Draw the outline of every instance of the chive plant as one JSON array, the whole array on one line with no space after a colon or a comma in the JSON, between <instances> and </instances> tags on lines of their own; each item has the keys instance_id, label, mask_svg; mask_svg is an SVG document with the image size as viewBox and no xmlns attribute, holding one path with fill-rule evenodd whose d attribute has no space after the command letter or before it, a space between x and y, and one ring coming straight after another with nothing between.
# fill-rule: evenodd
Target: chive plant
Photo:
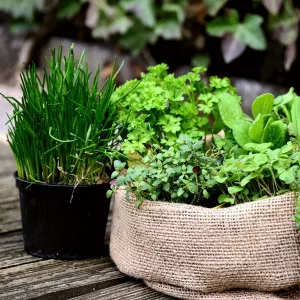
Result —
<instances>
[{"instance_id":1,"label":"chive plant","mask_svg":"<svg viewBox=\"0 0 300 300\"><path fill-rule=\"evenodd\" d=\"M51 59L47 61L49 71L44 67L44 75L40 79L34 64L21 73L21 87L23 95L21 100L4 96L14 108L13 116L8 119L9 126L7 138L16 160L18 178L42 183L75 185L82 184L96 184L109 181L109 175L106 170L111 164L112 160L119 156L117 149L118 137L125 126L117 123L118 110L116 104L111 102L111 96L115 88L115 79L117 72L109 77L102 87L98 90L99 68L94 77L88 71L84 51L76 64L72 45L67 57L62 57L62 47L51 51Z\"/></svg>"}]
</instances>

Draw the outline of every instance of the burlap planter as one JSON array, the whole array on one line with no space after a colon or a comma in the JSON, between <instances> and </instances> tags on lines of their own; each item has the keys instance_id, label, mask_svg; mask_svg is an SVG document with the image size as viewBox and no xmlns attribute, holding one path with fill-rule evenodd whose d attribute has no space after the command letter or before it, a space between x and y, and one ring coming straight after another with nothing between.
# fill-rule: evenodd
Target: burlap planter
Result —
<instances>
[{"instance_id":1,"label":"burlap planter","mask_svg":"<svg viewBox=\"0 0 300 300\"><path fill-rule=\"evenodd\" d=\"M135 206L135 198L127 202L124 190L119 190L115 198L110 246L111 256L120 271L128 275L145 280L146 284L157 290L182 299L300 299L299 288L288 292L274 292L300 284L300 235L293 220L295 212L295 199L293 194L289 193L282 196L256 201L222 209L211 209L189 205L149 201L145 200L139 210Z\"/></svg>"}]
</instances>

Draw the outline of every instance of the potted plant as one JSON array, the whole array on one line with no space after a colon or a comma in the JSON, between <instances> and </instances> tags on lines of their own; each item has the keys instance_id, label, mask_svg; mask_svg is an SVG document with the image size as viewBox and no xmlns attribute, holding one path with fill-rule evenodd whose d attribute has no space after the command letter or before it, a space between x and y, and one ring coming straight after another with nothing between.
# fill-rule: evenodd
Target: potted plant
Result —
<instances>
[{"instance_id":1,"label":"potted plant","mask_svg":"<svg viewBox=\"0 0 300 300\"><path fill-rule=\"evenodd\" d=\"M116 149L118 136L122 133L122 125L117 122L118 108L110 99L115 87L115 73L110 76L102 87L98 90L99 70L92 79L83 53L76 64L72 45L67 57L62 57L62 48L51 50L52 54L51 59L48 63L49 71L44 68L43 77L39 78L35 65L32 65L21 74L21 86L23 95L21 100L10 97L5 97L14 108L13 116L7 121L10 125L7 137L17 164L17 171L14 175L20 195L21 211L25 251L33 255L46 258L79 259L99 255L103 252L105 231L109 210L110 200L104 196L109 187L109 179L112 159L120 156Z\"/></svg>"},{"instance_id":2,"label":"potted plant","mask_svg":"<svg viewBox=\"0 0 300 300\"><path fill-rule=\"evenodd\" d=\"M142 164L128 168L124 173L124 163L115 161L115 170L112 176L116 181L108 195L115 191L115 199L110 247L110 254L119 269L126 274L144 280L150 287L181 299L282 299L300 299L300 289L291 287L299 285L300 279L300 248L299 219L300 203L298 195L299 191L300 162L299 127L300 99L292 90L287 94L276 98L270 94L261 95L252 103L253 119L244 114L240 105L240 98L234 93L220 92L212 102L213 97L205 97L199 90L198 99L207 99L206 103L211 109L210 116L212 124L217 121L222 127L225 137L211 135L210 143L183 135L169 148L153 144L142 160ZM213 116L219 116L220 120L213 120ZM206 131L204 136L212 132Z\"/></svg>"}]
</instances>

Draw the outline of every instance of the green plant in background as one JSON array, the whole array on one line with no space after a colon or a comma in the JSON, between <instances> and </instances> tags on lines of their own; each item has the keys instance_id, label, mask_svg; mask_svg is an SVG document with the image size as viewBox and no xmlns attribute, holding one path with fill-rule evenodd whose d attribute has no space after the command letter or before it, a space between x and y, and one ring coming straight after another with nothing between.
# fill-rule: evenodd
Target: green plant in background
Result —
<instances>
[{"instance_id":1,"label":"green plant in background","mask_svg":"<svg viewBox=\"0 0 300 300\"><path fill-rule=\"evenodd\" d=\"M260 151L264 149L270 148L274 149L279 148L286 144L288 140L292 137L296 138L299 142L300 130L300 125L299 121L300 117L300 98L291 89L287 94L276 98L271 94L264 94L256 98L252 104L252 113L254 120L252 120L244 115L238 101L233 101L233 96L225 93L219 96L219 111L222 119L227 126L232 130L234 138L239 145L246 150L256 151Z\"/></svg>"},{"instance_id":2,"label":"green plant in background","mask_svg":"<svg viewBox=\"0 0 300 300\"><path fill-rule=\"evenodd\" d=\"M224 204L229 202L233 204L265 198L282 194L292 190L299 191L298 184L300 177L300 149L297 143L289 142L280 148L274 150L268 149L263 150L258 153L253 153L225 159L224 164L218 168L218 173L214 179L222 185L218 186L223 193L219 196L219 202Z\"/></svg>"},{"instance_id":3,"label":"green plant in background","mask_svg":"<svg viewBox=\"0 0 300 300\"><path fill-rule=\"evenodd\" d=\"M116 181L116 187L112 186L112 190L108 191L107 197L120 186L126 185L127 197L131 191L137 196L137 207L141 204L143 199L147 199L171 202L181 202L193 204L201 204L204 199L209 199L212 188L218 183L211 178L220 162L218 151L209 150L205 153L205 146L203 141L193 140L182 134L177 141L179 148L177 151L172 146L168 150L164 149L160 151L153 149L149 151L142 161L146 165L128 168L126 174L122 175L125 164L115 160L115 165L116 171L112 174L112 178L118 177Z\"/></svg>"},{"instance_id":4,"label":"green plant in background","mask_svg":"<svg viewBox=\"0 0 300 300\"><path fill-rule=\"evenodd\" d=\"M180 134L185 134L192 138L199 139L208 134L217 133L225 126L218 114L217 105L219 100L218 95L227 92L233 95L237 95L235 90L231 85L227 78L221 79L214 76L210 78L208 86L201 80L200 73L204 71L204 68L194 68L193 71L175 78L174 74L168 74L168 67L165 63L148 68L148 74L142 74L142 78L140 81L136 79L127 82L118 88L112 98L117 100L123 98L119 103L120 109L120 120L124 122L129 117L128 133L122 145L122 150L127 154L138 152L142 154L146 153L147 145L151 145L156 144L162 147L174 146ZM134 91L125 97L128 91L135 87ZM210 117L212 116L216 122L211 122ZM238 96L235 99L241 100Z\"/></svg>"},{"instance_id":5,"label":"green plant in background","mask_svg":"<svg viewBox=\"0 0 300 300\"><path fill-rule=\"evenodd\" d=\"M67 58L62 58L62 48L52 51L51 61L48 61L49 73L45 68L43 78L38 77L35 65L31 66L21 74L23 96L21 100L4 96L14 108L13 116L9 120L8 140L16 160L19 178L38 182L76 185L81 184L93 184L107 182L109 178L107 172L112 159L119 157L118 153L115 149L117 145L116 139L122 132L122 127L116 123L118 114L118 107L110 100L115 87L115 80L116 74L112 74L103 86L98 91L99 69L90 85L91 75L85 62L84 52L76 65L72 46Z\"/></svg>"},{"instance_id":6,"label":"green plant in background","mask_svg":"<svg viewBox=\"0 0 300 300\"><path fill-rule=\"evenodd\" d=\"M0 9L11 14L13 19L11 28L14 33L23 33L27 31L43 31L38 21L38 16L46 17L53 13L53 18L49 22L54 23L58 20L69 20L73 25L85 23L85 27L89 28L94 39L107 39L117 37L119 42L124 48L129 50L136 55L141 53L150 44L156 43L159 39L188 41L198 53L191 60L192 64L200 65L209 64L209 53L206 53L206 43L210 36L221 38L221 49L225 62L229 63L243 54L247 47L259 51L266 50L268 43L271 39L275 40L286 47L284 59L284 69L289 70L297 55L296 41L298 37L300 16L298 2L290 0L272 0L252 1L252 5L247 5L247 10L239 8L238 1L226 0L165 0L159 1L145 0L61 0L50 2L34 0L11 1L0 1ZM80 14L81 22L76 19Z\"/></svg>"}]
</instances>

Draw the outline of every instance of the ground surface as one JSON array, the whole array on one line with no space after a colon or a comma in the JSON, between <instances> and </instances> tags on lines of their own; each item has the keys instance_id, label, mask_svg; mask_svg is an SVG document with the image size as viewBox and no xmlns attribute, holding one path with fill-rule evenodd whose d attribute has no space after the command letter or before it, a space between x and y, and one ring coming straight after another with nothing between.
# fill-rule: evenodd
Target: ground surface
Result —
<instances>
[{"instance_id":1,"label":"ground surface","mask_svg":"<svg viewBox=\"0 0 300 300\"><path fill-rule=\"evenodd\" d=\"M61 261L49 259L43 259L31 256L27 254L23 251L23 244L18 197L12 174L15 169L15 164L10 150L6 144L0 142L0 300L7 300L28 299L45 300L62 300L66 299L81 300L105 299L108 300L132 300L136 299L143 300L150 300L154 299L161 300L174 299L156 292L147 287L141 282L133 279L119 272L109 256L79 261ZM109 238L110 223L110 218L107 229L107 242ZM2 105L1 110L1 119L2 117Z\"/></svg>"}]
</instances>

